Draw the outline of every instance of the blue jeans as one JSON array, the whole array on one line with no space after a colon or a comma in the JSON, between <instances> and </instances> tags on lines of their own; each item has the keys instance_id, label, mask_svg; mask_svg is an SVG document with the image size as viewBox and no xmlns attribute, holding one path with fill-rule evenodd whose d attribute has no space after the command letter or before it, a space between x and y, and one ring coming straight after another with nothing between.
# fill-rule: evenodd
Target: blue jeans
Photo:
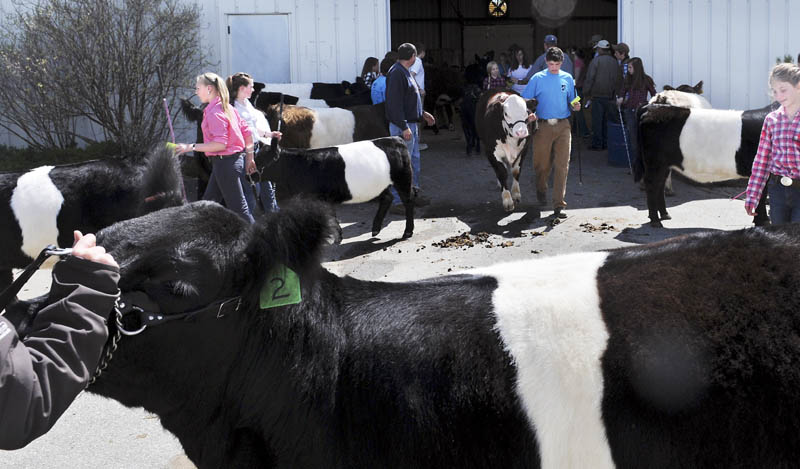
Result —
<instances>
[{"instance_id":1,"label":"blue jeans","mask_svg":"<svg viewBox=\"0 0 800 469\"><path fill-rule=\"evenodd\" d=\"M623 116L626 133L625 136L630 154L631 160L635 159L638 154L638 130L636 114L636 109L623 109Z\"/></svg>"},{"instance_id":2,"label":"blue jeans","mask_svg":"<svg viewBox=\"0 0 800 469\"><path fill-rule=\"evenodd\" d=\"M244 154L239 153L221 157L209 156L212 161L212 170L203 199L219 202L224 201L228 209L232 210L248 222L253 223L254 219L250 213L241 183L241 176L244 172Z\"/></svg>"},{"instance_id":3,"label":"blue jeans","mask_svg":"<svg viewBox=\"0 0 800 469\"><path fill-rule=\"evenodd\" d=\"M606 148L608 139L607 123L610 112L612 98L592 98L591 110L592 122L592 147L597 148Z\"/></svg>"},{"instance_id":4,"label":"blue jeans","mask_svg":"<svg viewBox=\"0 0 800 469\"><path fill-rule=\"evenodd\" d=\"M258 185L259 195L260 199L265 212L278 212L279 210L275 195L275 190L273 184L269 181L263 181Z\"/></svg>"},{"instance_id":5,"label":"blue jeans","mask_svg":"<svg viewBox=\"0 0 800 469\"><path fill-rule=\"evenodd\" d=\"M418 123L408 123L408 126L412 134L412 138L409 140L404 140L410 154L413 172L412 179L412 183L414 187L419 188L420 184L419 176L421 167L420 158L419 146ZM398 136L402 137L403 130L392 123L389 123L390 136ZM399 197L394 188L391 189L394 199L392 204L400 204L401 202Z\"/></svg>"},{"instance_id":6,"label":"blue jeans","mask_svg":"<svg viewBox=\"0 0 800 469\"><path fill-rule=\"evenodd\" d=\"M768 183L769 207L770 205L769 216L772 224L782 224L800 221L800 190L792 186L789 187L781 185L779 176L772 175Z\"/></svg>"}]
</instances>

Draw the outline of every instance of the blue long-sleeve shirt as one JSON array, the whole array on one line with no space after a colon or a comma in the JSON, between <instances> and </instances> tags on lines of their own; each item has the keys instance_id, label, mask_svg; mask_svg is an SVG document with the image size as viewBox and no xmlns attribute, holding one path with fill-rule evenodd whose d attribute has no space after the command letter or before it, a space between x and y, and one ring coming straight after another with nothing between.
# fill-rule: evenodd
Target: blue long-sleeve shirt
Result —
<instances>
[{"instance_id":1,"label":"blue long-sleeve shirt","mask_svg":"<svg viewBox=\"0 0 800 469\"><path fill-rule=\"evenodd\" d=\"M423 114L423 110L419 92L416 83L406 68L397 61L390 69L387 75L386 82L386 101L385 110L387 120L403 130L407 129L409 122L414 123L420 121Z\"/></svg>"},{"instance_id":2,"label":"blue long-sleeve shirt","mask_svg":"<svg viewBox=\"0 0 800 469\"><path fill-rule=\"evenodd\" d=\"M371 91L371 96L372 104L378 104L385 101L386 89L386 77L382 75L372 82Z\"/></svg>"}]
</instances>

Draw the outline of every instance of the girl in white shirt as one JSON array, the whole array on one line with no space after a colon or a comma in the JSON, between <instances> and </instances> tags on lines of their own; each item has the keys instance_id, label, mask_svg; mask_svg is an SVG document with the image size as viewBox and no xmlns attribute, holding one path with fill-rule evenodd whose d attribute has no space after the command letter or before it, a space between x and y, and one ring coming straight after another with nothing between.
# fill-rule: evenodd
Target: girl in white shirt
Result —
<instances>
[{"instance_id":1,"label":"girl in white shirt","mask_svg":"<svg viewBox=\"0 0 800 469\"><path fill-rule=\"evenodd\" d=\"M512 82L513 83L512 88L520 94L524 91L526 85L517 84L517 82L526 78L529 71L530 67L525 56L524 52L521 48L516 50L513 56L511 70L508 75Z\"/></svg>"},{"instance_id":2,"label":"girl in white shirt","mask_svg":"<svg viewBox=\"0 0 800 469\"><path fill-rule=\"evenodd\" d=\"M249 100L254 90L252 77L248 73L240 72L231 76L226 80L233 104L240 116L247 124L253 137L257 152L259 145L269 145L272 137L280 140L282 133L277 131L271 131L270 126L264 114L253 106ZM279 210L275 197L275 191L271 181L261 181L257 188L264 210L274 212ZM242 182L251 213L255 211L255 200L249 187L249 183L245 178Z\"/></svg>"}]
</instances>

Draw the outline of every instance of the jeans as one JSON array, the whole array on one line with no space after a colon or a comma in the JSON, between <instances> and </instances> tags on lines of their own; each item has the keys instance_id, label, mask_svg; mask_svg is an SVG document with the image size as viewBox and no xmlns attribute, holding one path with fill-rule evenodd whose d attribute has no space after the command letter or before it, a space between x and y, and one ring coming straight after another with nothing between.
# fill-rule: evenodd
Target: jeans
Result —
<instances>
[{"instance_id":1,"label":"jeans","mask_svg":"<svg viewBox=\"0 0 800 469\"><path fill-rule=\"evenodd\" d=\"M254 219L249 209L241 183L241 177L244 172L244 153L219 156L208 156L212 161L212 170L203 199L219 202L224 201L226 206L248 222L253 223Z\"/></svg>"},{"instance_id":2,"label":"jeans","mask_svg":"<svg viewBox=\"0 0 800 469\"><path fill-rule=\"evenodd\" d=\"M776 225L800 221L800 189L791 186L787 187L780 183L780 176L772 175L768 183L769 207L769 215L771 223Z\"/></svg>"},{"instance_id":3,"label":"jeans","mask_svg":"<svg viewBox=\"0 0 800 469\"><path fill-rule=\"evenodd\" d=\"M638 154L638 130L636 114L636 109L623 109L623 117L625 128L627 143L631 159L635 159Z\"/></svg>"},{"instance_id":4,"label":"jeans","mask_svg":"<svg viewBox=\"0 0 800 469\"><path fill-rule=\"evenodd\" d=\"M413 172L412 183L414 187L419 188L420 184L419 176L421 167L419 147L418 123L408 123L408 126L411 131L413 137L409 140L404 140L410 154ZM397 126L392 123L389 123L390 136L402 136L403 131ZM401 202L399 197L394 188L391 189L393 196L393 204L400 204Z\"/></svg>"},{"instance_id":5,"label":"jeans","mask_svg":"<svg viewBox=\"0 0 800 469\"><path fill-rule=\"evenodd\" d=\"M607 123L611 109L611 98L596 97L598 98L592 98L591 112L592 120L592 147L597 148L606 148L608 139Z\"/></svg>"}]
</instances>

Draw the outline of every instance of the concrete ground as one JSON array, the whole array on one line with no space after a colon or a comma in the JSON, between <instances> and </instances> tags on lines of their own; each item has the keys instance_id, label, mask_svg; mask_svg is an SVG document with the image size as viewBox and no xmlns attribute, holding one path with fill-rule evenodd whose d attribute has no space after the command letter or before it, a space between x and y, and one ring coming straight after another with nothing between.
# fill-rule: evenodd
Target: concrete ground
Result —
<instances>
[{"instance_id":1,"label":"concrete ground","mask_svg":"<svg viewBox=\"0 0 800 469\"><path fill-rule=\"evenodd\" d=\"M674 184L677 195L666 200L673 219L664 222L665 228L653 229L648 226L645 195L633 181L628 169L608 165L606 152L575 151L571 163L566 197L568 218L555 225L551 224L551 209L536 207L530 156L525 160L521 176L522 204L512 213L504 213L495 176L484 155L466 156L461 132L442 130L435 136L429 131L424 132L423 139L431 148L422 152L422 191L433 200L430 206L418 208L414 237L399 241L405 222L399 215L389 215L379 236L374 239L369 232L376 209L375 203L338 208L344 236L341 245L329 247L325 253L324 266L337 274L372 280L405 281L443 275L456 271L501 262L542 257L578 251L591 251L637 245L701 231L732 230L751 226L741 200L730 200L745 189L745 180L719 186L698 186L676 179ZM0 452L0 468L183 468L194 467L186 459L177 440L160 426L158 418L140 409L128 409L113 401L83 392L50 432L24 449L12 452ZM49 270L37 272L22 296L34 296L46 292L49 286Z\"/></svg>"}]
</instances>

